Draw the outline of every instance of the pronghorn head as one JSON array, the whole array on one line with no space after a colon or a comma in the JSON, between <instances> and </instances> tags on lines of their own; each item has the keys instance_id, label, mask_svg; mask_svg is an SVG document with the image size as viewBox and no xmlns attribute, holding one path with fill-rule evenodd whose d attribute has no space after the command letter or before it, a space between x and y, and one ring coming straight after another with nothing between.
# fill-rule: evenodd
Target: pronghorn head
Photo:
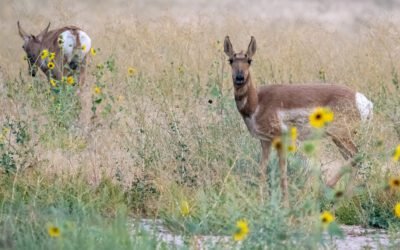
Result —
<instances>
[{"instance_id":1,"label":"pronghorn head","mask_svg":"<svg viewBox=\"0 0 400 250\"><path fill-rule=\"evenodd\" d=\"M226 36L224 43L224 51L229 58L229 62L232 68L232 77L235 88L240 88L246 84L249 76L249 69L251 64L252 58L256 51L256 39L252 36L246 53L241 52L236 54L228 36Z\"/></svg>"},{"instance_id":2,"label":"pronghorn head","mask_svg":"<svg viewBox=\"0 0 400 250\"><path fill-rule=\"evenodd\" d=\"M28 64L28 68L29 72L33 77L36 76L37 70L37 65L40 65L41 62L40 55L42 49L42 45L41 44L44 37L47 33L49 29L50 25L50 22L47 27L37 35L36 36L32 35L28 35L21 27L19 21L17 23L19 34L24 41L24 43L22 47L26 53Z\"/></svg>"}]
</instances>

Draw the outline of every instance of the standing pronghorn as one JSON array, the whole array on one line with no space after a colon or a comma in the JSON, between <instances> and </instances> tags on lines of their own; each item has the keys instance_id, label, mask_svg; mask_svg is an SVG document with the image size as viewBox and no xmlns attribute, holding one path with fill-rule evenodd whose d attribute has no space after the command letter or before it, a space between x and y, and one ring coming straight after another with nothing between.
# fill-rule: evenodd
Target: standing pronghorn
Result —
<instances>
[{"instance_id":1,"label":"standing pronghorn","mask_svg":"<svg viewBox=\"0 0 400 250\"><path fill-rule=\"evenodd\" d=\"M36 76L37 68L38 67L45 73L48 79L53 78L57 80L61 80L61 78L75 72L79 74L79 82L83 83L85 78L86 56L91 48L91 39L86 33L79 28L74 26L69 26L49 31L50 24L41 32L37 36L33 35L28 35L21 27L18 20L17 24L19 33L24 42L23 48L27 55L29 71L32 76Z\"/></svg>"},{"instance_id":2,"label":"standing pronghorn","mask_svg":"<svg viewBox=\"0 0 400 250\"><path fill-rule=\"evenodd\" d=\"M272 141L280 135L291 126L297 126L301 139L309 133L308 118L316 107L326 107L335 112L335 122L325 130L338 147L345 159L350 159L357 153L357 149L352 141L349 130L345 125L351 121L369 119L372 115L373 104L362 94L340 85L325 84L291 85L286 84L265 86L261 87L257 90L253 84L249 69L256 50L256 40L252 37L246 53L235 53L227 35L224 42L224 50L229 59L232 70L232 75L236 105L250 133L261 141L262 155L260 166L261 174L265 182L266 170ZM286 202L288 195L287 170L284 147L278 148L279 164L281 170L280 181L284 199ZM341 171L327 182L327 186L334 186L342 176Z\"/></svg>"}]
</instances>

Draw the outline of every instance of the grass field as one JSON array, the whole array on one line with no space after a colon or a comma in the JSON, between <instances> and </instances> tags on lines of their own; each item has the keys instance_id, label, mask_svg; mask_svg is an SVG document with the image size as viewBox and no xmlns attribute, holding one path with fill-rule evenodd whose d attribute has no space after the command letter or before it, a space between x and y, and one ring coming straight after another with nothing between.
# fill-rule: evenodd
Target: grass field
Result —
<instances>
[{"instance_id":1,"label":"grass field","mask_svg":"<svg viewBox=\"0 0 400 250\"><path fill-rule=\"evenodd\" d=\"M400 219L395 217L394 208L400 197L397 187L389 187L389 180L400 176L399 163L392 160L393 151L400 142L400 28L396 16L400 10L396 1L335 2L300 1L234 3L228 0L211 3L207 1L103 1L17 1L5 0L0 3L0 154L0 249L172 249L144 231L127 223L130 219L161 218L172 232L185 236L187 249L195 248L192 240L199 235L235 235L237 220L247 220L249 231L244 240L215 243L209 248L278 249L317 249L332 243L321 235L326 230L334 236L340 236L339 224L353 224L386 229L396 239L400 230ZM374 120L369 126L363 127L355 140L361 149L358 158L362 163L356 179L343 178L335 190L324 187L325 176L338 164L343 164L337 151L329 141L318 139L299 145L299 152L288 156L290 199L290 208L283 208L280 202L279 173L275 152L270 162L268 183L260 183L258 164L260 153L259 142L251 137L235 106L229 65L223 50L223 39L228 33L237 51L246 48L252 34L256 37L258 47L252 67L253 80L257 85L268 84L319 82L343 84L363 93L374 103ZM74 86L63 86L53 92L42 73L35 78L29 76L16 23L18 19L25 29L36 34L51 20L53 28L71 24L82 27L92 38L97 54L90 57L87 82L83 90L89 101L88 116L96 116L84 127L78 118L81 108ZM320 220L322 210L335 214L335 221L326 228ZM351 192L343 197L338 195L351 180ZM101 94L94 91L96 86L101 89ZM309 145L316 149L309 153Z\"/></svg>"}]
</instances>

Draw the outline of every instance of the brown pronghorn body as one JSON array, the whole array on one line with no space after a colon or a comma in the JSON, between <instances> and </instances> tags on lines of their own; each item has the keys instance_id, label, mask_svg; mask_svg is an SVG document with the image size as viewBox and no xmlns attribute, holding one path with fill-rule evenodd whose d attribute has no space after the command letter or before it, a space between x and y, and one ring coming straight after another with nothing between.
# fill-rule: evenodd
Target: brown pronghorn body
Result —
<instances>
[{"instance_id":1,"label":"brown pronghorn body","mask_svg":"<svg viewBox=\"0 0 400 250\"><path fill-rule=\"evenodd\" d=\"M52 78L60 81L63 76L71 75L75 73L79 73L79 82L84 83L86 60L86 56L91 48L91 39L86 33L79 28L74 26L68 26L54 30L49 31L50 23L38 36L29 35L21 28L18 21L18 27L19 33L24 42L23 48L27 55L29 67L29 70L32 76L36 76L36 69L39 68L45 73L48 79ZM49 57L43 58L40 56L44 49L50 53L54 53L56 57L52 60L55 65L53 69L49 69L48 64L50 61Z\"/></svg>"},{"instance_id":2,"label":"brown pronghorn body","mask_svg":"<svg viewBox=\"0 0 400 250\"><path fill-rule=\"evenodd\" d=\"M346 125L354 121L367 119L371 117L373 104L362 94L343 86L330 84L294 85L276 85L264 86L258 89L253 84L249 69L254 54L256 50L256 43L253 36L246 53L235 53L228 37L225 37L224 50L228 57L232 68L232 77L234 85L234 94L237 107L245 122L248 129L253 136L260 139L262 148L262 158L260 164L261 174L265 182L266 167L270 152L272 141L279 136L291 126L297 126L301 140L309 133L308 117L316 107L329 107L335 114L335 123L327 129L327 133L338 147L345 159L350 159L357 153L357 149L350 137L350 131ZM281 171L281 186L285 200L287 200L287 171L284 148L279 148L278 152ZM328 181L328 186L334 186L341 177L341 172Z\"/></svg>"}]
</instances>

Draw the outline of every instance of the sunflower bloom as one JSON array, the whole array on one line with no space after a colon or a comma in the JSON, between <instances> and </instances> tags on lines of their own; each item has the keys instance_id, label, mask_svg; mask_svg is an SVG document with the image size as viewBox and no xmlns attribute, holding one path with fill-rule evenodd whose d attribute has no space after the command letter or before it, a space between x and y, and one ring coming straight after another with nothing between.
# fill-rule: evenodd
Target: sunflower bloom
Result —
<instances>
[{"instance_id":1,"label":"sunflower bloom","mask_svg":"<svg viewBox=\"0 0 400 250\"><path fill-rule=\"evenodd\" d=\"M128 76L132 77L132 76L136 75L137 71L136 68L132 67L129 67L128 70Z\"/></svg>"},{"instance_id":2,"label":"sunflower bloom","mask_svg":"<svg viewBox=\"0 0 400 250\"><path fill-rule=\"evenodd\" d=\"M314 110L314 111L309 117L309 122L312 127L317 128L321 128L325 126L328 123L332 122L334 118L334 114L331 110L326 108L319 107Z\"/></svg>"},{"instance_id":3,"label":"sunflower bloom","mask_svg":"<svg viewBox=\"0 0 400 250\"><path fill-rule=\"evenodd\" d=\"M100 94L102 91L100 87L96 86L94 89L94 93L96 94Z\"/></svg>"},{"instance_id":4,"label":"sunflower bloom","mask_svg":"<svg viewBox=\"0 0 400 250\"><path fill-rule=\"evenodd\" d=\"M297 146L294 144L292 144L287 147L287 151L293 153L297 151Z\"/></svg>"},{"instance_id":5,"label":"sunflower bloom","mask_svg":"<svg viewBox=\"0 0 400 250\"><path fill-rule=\"evenodd\" d=\"M61 47L62 47L64 43L63 37L61 36L59 36L57 40L57 42L60 48Z\"/></svg>"},{"instance_id":6,"label":"sunflower bloom","mask_svg":"<svg viewBox=\"0 0 400 250\"><path fill-rule=\"evenodd\" d=\"M323 226L325 227L332 223L335 219L335 218L330 212L326 211L325 211L320 215L320 219Z\"/></svg>"},{"instance_id":7,"label":"sunflower bloom","mask_svg":"<svg viewBox=\"0 0 400 250\"><path fill-rule=\"evenodd\" d=\"M92 56L96 56L97 52L96 49L92 48L91 47L90 52Z\"/></svg>"},{"instance_id":8,"label":"sunflower bloom","mask_svg":"<svg viewBox=\"0 0 400 250\"><path fill-rule=\"evenodd\" d=\"M392 160L396 162L400 160L400 143L396 148L393 154L392 159Z\"/></svg>"},{"instance_id":9,"label":"sunflower bloom","mask_svg":"<svg viewBox=\"0 0 400 250\"><path fill-rule=\"evenodd\" d=\"M45 50L42 50L41 54L41 58L42 60L46 59L49 55L49 51L47 49L43 49Z\"/></svg>"},{"instance_id":10,"label":"sunflower bloom","mask_svg":"<svg viewBox=\"0 0 400 250\"><path fill-rule=\"evenodd\" d=\"M394 213L397 218L400 218L400 202L396 203L396 204L394 208Z\"/></svg>"},{"instance_id":11,"label":"sunflower bloom","mask_svg":"<svg viewBox=\"0 0 400 250\"><path fill-rule=\"evenodd\" d=\"M297 128L296 127L292 127L290 131L290 135L292 142L296 142L298 134L297 132Z\"/></svg>"},{"instance_id":12,"label":"sunflower bloom","mask_svg":"<svg viewBox=\"0 0 400 250\"><path fill-rule=\"evenodd\" d=\"M400 190L400 178L398 177L392 177L391 179L390 177L389 184L389 185L391 189L395 189Z\"/></svg>"},{"instance_id":13,"label":"sunflower bloom","mask_svg":"<svg viewBox=\"0 0 400 250\"><path fill-rule=\"evenodd\" d=\"M58 86L57 85L56 80L54 79L50 79L50 84L54 87Z\"/></svg>"},{"instance_id":14,"label":"sunflower bloom","mask_svg":"<svg viewBox=\"0 0 400 250\"><path fill-rule=\"evenodd\" d=\"M241 241L245 239L249 233L249 230L248 223L246 220L242 219L236 222L236 231L233 235L234 240L237 241Z\"/></svg>"},{"instance_id":15,"label":"sunflower bloom","mask_svg":"<svg viewBox=\"0 0 400 250\"><path fill-rule=\"evenodd\" d=\"M54 60L56 56L55 52L51 52L49 55L49 60Z\"/></svg>"},{"instance_id":16,"label":"sunflower bloom","mask_svg":"<svg viewBox=\"0 0 400 250\"><path fill-rule=\"evenodd\" d=\"M282 142L281 137L275 137L272 142L272 146L277 150L278 150L278 151L282 149Z\"/></svg>"},{"instance_id":17,"label":"sunflower bloom","mask_svg":"<svg viewBox=\"0 0 400 250\"><path fill-rule=\"evenodd\" d=\"M49 236L53 238L57 238L61 236L61 231L58 227L54 226L49 226L48 228L48 232Z\"/></svg>"},{"instance_id":18,"label":"sunflower bloom","mask_svg":"<svg viewBox=\"0 0 400 250\"><path fill-rule=\"evenodd\" d=\"M181 202L180 207L180 211L182 215L183 216L185 217L189 215L190 213L190 209L189 204L188 202L184 200L184 201Z\"/></svg>"},{"instance_id":19,"label":"sunflower bloom","mask_svg":"<svg viewBox=\"0 0 400 250\"><path fill-rule=\"evenodd\" d=\"M54 63L50 61L47 65L47 66L50 70L54 69L55 65Z\"/></svg>"},{"instance_id":20,"label":"sunflower bloom","mask_svg":"<svg viewBox=\"0 0 400 250\"><path fill-rule=\"evenodd\" d=\"M123 102L125 98L123 97L125 96L119 95L117 98L118 103L119 102Z\"/></svg>"},{"instance_id":21,"label":"sunflower bloom","mask_svg":"<svg viewBox=\"0 0 400 250\"><path fill-rule=\"evenodd\" d=\"M67 77L66 81L69 85L73 85L75 82L75 80L73 76L68 76L70 77Z\"/></svg>"}]
</instances>

